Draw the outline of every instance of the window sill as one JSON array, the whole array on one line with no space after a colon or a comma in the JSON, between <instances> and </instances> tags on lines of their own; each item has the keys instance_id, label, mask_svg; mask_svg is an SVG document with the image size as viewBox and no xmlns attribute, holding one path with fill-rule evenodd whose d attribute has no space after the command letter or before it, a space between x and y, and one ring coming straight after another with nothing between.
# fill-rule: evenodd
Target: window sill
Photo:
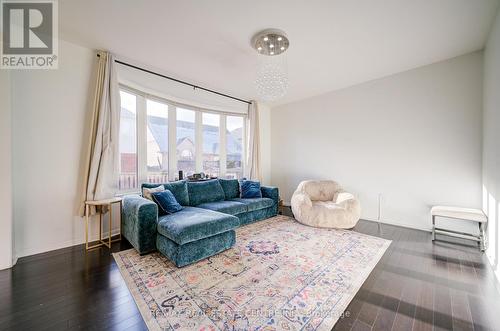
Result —
<instances>
[{"instance_id":1,"label":"window sill","mask_svg":"<svg viewBox=\"0 0 500 331\"><path fill-rule=\"evenodd\" d=\"M141 191L139 190L135 191L135 190L133 191L126 191L115 193L115 196L118 197L122 197L126 195L135 195L133 194L141 195Z\"/></svg>"}]
</instances>

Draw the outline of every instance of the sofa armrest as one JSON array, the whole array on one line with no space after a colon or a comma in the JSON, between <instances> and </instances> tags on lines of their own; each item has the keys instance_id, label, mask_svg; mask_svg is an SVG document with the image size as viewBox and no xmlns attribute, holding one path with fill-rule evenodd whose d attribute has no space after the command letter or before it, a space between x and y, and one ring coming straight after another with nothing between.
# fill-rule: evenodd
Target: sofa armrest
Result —
<instances>
[{"instance_id":1,"label":"sofa armrest","mask_svg":"<svg viewBox=\"0 0 500 331\"><path fill-rule=\"evenodd\" d=\"M277 187L265 186L261 186L261 190L262 196L266 198L270 198L276 201L277 203L279 200L279 192Z\"/></svg>"},{"instance_id":2,"label":"sofa armrest","mask_svg":"<svg viewBox=\"0 0 500 331\"><path fill-rule=\"evenodd\" d=\"M333 202L339 204L345 201L355 199L354 195L342 189L336 191L333 200Z\"/></svg>"},{"instance_id":3,"label":"sofa armrest","mask_svg":"<svg viewBox=\"0 0 500 331\"><path fill-rule=\"evenodd\" d=\"M302 208L312 208L312 202L310 198L307 194L300 192L295 192L292 197L291 201L291 205L292 207L296 206Z\"/></svg>"},{"instance_id":4,"label":"sofa armrest","mask_svg":"<svg viewBox=\"0 0 500 331\"><path fill-rule=\"evenodd\" d=\"M274 202L275 212L277 215L278 211L279 195L279 191L277 187L265 186L261 186L262 197L272 199Z\"/></svg>"},{"instance_id":5,"label":"sofa armrest","mask_svg":"<svg viewBox=\"0 0 500 331\"><path fill-rule=\"evenodd\" d=\"M297 220L301 220L306 218L310 214L313 207L312 201L308 195L300 191L295 191L291 199L291 206L292 212L294 216Z\"/></svg>"},{"instance_id":6,"label":"sofa armrest","mask_svg":"<svg viewBox=\"0 0 500 331\"><path fill-rule=\"evenodd\" d=\"M122 234L136 249L140 254L144 254L156 250L156 238L158 218L158 207L154 202L136 195L128 195L123 198L122 207Z\"/></svg>"}]
</instances>

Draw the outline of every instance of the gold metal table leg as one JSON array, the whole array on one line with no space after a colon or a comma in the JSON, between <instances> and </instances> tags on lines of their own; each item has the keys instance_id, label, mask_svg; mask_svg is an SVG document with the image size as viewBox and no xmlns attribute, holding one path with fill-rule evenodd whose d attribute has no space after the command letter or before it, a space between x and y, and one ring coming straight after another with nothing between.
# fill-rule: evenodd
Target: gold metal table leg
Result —
<instances>
[{"instance_id":1,"label":"gold metal table leg","mask_svg":"<svg viewBox=\"0 0 500 331\"><path fill-rule=\"evenodd\" d=\"M88 244L88 236L89 218L89 207L86 203L85 205L85 218L86 222L85 231L86 249L88 250L89 245Z\"/></svg>"},{"instance_id":2,"label":"gold metal table leg","mask_svg":"<svg viewBox=\"0 0 500 331\"><path fill-rule=\"evenodd\" d=\"M99 213L99 242L103 241L102 240L102 209Z\"/></svg>"},{"instance_id":3,"label":"gold metal table leg","mask_svg":"<svg viewBox=\"0 0 500 331\"><path fill-rule=\"evenodd\" d=\"M109 204L109 241L108 246L111 250L112 236L112 211L113 205L111 204Z\"/></svg>"}]
</instances>

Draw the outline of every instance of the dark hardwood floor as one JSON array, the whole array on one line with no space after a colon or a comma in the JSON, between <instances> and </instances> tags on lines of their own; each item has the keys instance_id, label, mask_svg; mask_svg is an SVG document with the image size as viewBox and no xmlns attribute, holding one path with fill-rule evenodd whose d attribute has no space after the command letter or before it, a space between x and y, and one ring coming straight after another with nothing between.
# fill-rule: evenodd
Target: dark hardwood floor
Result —
<instances>
[{"instance_id":1,"label":"dark hardwood floor","mask_svg":"<svg viewBox=\"0 0 500 331\"><path fill-rule=\"evenodd\" d=\"M360 221L356 227L356 231L393 240L392 244L348 307L344 317L334 326L335 330L500 330L500 297L493 273L484 255L480 253L476 246L461 240L454 240L454 243L440 242L432 243L429 233L370 222ZM0 330L61 330L74 329L97 330L147 330L146 326L124 282L109 250L104 248L86 252L81 245L20 259L13 269L0 271ZM112 251L127 249L131 247L125 240L114 245Z\"/></svg>"}]
</instances>

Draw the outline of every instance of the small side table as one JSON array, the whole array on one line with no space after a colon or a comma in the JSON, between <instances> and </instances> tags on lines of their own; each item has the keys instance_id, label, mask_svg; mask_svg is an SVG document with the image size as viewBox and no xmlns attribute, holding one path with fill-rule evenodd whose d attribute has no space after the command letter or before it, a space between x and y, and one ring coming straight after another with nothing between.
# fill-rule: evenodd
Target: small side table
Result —
<instances>
[{"instance_id":1,"label":"small side table","mask_svg":"<svg viewBox=\"0 0 500 331\"><path fill-rule=\"evenodd\" d=\"M116 197L108 199L100 200L93 200L85 201L85 213L86 227L85 232L86 250L88 250L103 246L111 248L112 242L121 241L121 219L122 197ZM99 243L91 246L89 246L89 240L88 242L89 232L89 226L90 208L91 206L100 207L99 216ZM112 240L112 221L113 217L112 206L117 203L118 203L120 207L120 233L118 239ZM108 207L109 213L109 238L107 238L107 241L102 239L102 211L103 207Z\"/></svg>"},{"instance_id":2,"label":"small side table","mask_svg":"<svg viewBox=\"0 0 500 331\"><path fill-rule=\"evenodd\" d=\"M278 204L278 214L283 215L284 207L284 203L282 199L280 197Z\"/></svg>"}]
</instances>

